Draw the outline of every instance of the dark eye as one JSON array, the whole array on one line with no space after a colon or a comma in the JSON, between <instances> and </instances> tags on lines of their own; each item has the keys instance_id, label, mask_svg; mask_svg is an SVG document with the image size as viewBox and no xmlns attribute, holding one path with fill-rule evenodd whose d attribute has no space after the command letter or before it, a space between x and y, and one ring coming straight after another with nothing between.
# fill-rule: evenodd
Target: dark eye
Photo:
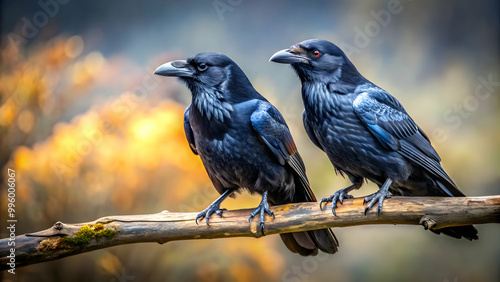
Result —
<instances>
[{"instance_id":1,"label":"dark eye","mask_svg":"<svg viewBox=\"0 0 500 282\"><path fill-rule=\"evenodd\" d=\"M317 58L318 57L322 54L321 53L319 50L314 50L312 53L313 57Z\"/></svg>"},{"instance_id":2,"label":"dark eye","mask_svg":"<svg viewBox=\"0 0 500 282\"><path fill-rule=\"evenodd\" d=\"M207 65L204 63L199 63L197 68L198 68L199 71L203 71L207 69Z\"/></svg>"}]
</instances>

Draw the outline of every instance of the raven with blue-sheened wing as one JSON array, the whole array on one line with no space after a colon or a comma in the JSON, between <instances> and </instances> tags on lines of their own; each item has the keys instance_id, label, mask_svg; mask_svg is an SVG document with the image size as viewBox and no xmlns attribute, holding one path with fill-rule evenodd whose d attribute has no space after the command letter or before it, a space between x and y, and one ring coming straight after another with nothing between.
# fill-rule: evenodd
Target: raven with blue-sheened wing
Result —
<instances>
[{"instance_id":1,"label":"raven with blue-sheened wing","mask_svg":"<svg viewBox=\"0 0 500 282\"><path fill-rule=\"evenodd\" d=\"M176 76L189 87L192 95L192 104L187 107L184 118L184 126L187 140L193 152L199 155L214 186L221 196L198 215L195 219L205 218L208 225L210 216L214 213L222 217L224 209L220 208L222 201L239 190L246 189L252 193L258 193L263 196L259 205L250 215L249 220L258 214L260 218L260 230L264 232L265 214L274 215L269 206L291 203L316 201L305 173L305 168L285 121L277 109L255 90L242 70L228 57L220 53L206 52L191 57L186 60L173 61L160 66L154 74L169 76ZM332 254L337 251L338 242L330 228L310 231L279 234L286 246L293 252L303 255L316 255L319 250Z\"/></svg>"},{"instance_id":2,"label":"raven with blue-sheened wing","mask_svg":"<svg viewBox=\"0 0 500 282\"><path fill-rule=\"evenodd\" d=\"M360 188L365 178L374 182L381 188L375 193L364 198L368 203L365 213L378 202L378 213L382 212L382 202L391 195L414 196L435 196L460 197L464 196L441 166L439 156L432 146L427 136L408 114L400 103L391 95L362 76L340 48L326 40L310 39L294 45L273 55L270 60L279 63L290 64L300 78L302 85L302 97L305 108L303 118L306 131L313 143L325 152L337 171L348 176L353 184L336 192L328 198L323 198L321 202L332 201L332 210L334 214L338 201L341 205L344 198L352 198L348 191ZM431 231L438 233L443 233L456 238L477 239L477 230L473 225L443 228Z\"/></svg>"}]
</instances>

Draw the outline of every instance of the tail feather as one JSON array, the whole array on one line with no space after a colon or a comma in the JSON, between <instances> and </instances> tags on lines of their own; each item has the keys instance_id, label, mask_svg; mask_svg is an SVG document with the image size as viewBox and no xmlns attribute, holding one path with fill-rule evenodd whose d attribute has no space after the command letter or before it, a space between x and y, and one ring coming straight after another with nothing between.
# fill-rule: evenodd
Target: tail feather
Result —
<instances>
[{"instance_id":1,"label":"tail feather","mask_svg":"<svg viewBox=\"0 0 500 282\"><path fill-rule=\"evenodd\" d=\"M435 230L430 230L433 232L437 234L441 234L442 233L451 237L459 239L464 238L470 241L479 239L478 238L478 232L476 228L472 225L468 225L466 226L462 226L448 227Z\"/></svg>"},{"instance_id":2,"label":"tail feather","mask_svg":"<svg viewBox=\"0 0 500 282\"><path fill-rule=\"evenodd\" d=\"M439 179L433 178L422 172L422 174L418 174L414 173L413 177L414 178L407 182L411 185L405 189L399 190L401 196L428 196L451 197L465 197L465 196L452 181L448 181L445 179ZM463 238L471 241L478 239L478 230L472 225L468 225L466 226L460 226L448 227L434 230L430 230L436 234L444 234L458 239ZM433 181L427 181L431 179ZM408 189L410 187L413 189Z\"/></svg>"},{"instance_id":3,"label":"tail feather","mask_svg":"<svg viewBox=\"0 0 500 282\"><path fill-rule=\"evenodd\" d=\"M450 236L454 238L461 239L462 237L470 241L478 239L478 230L472 225L468 225L466 226L462 226L450 227L433 230L434 233L438 234L442 233L446 235ZM466 197L456 186L453 182L445 181L443 182L439 180L436 180L437 186L443 191L447 192L448 195L450 193L446 191L451 191L452 195L456 197Z\"/></svg>"},{"instance_id":4,"label":"tail feather","mask_svg":"<svg viewBox=\"0 0 500 282\"><path fill-rule=\"evenodd\" d=\"M288 233L280 234L282 240L289 250L295 253L297 253L303 256L314 256L318 254L318 249L326 253L333 254L337 252L339 244L337 239L331 229L325 229L315 230L309 231ZM293 196L292 203L309 202L315 202L316 198L306 180L301 179L297 176L295 180L296 185L295 192ZM273 196L275 197L269 198L270 204L275 205L290 203L290 201L285 202L278 200L286 197Z\"/></svg>"},{"instance_id":5,"label":"tail feather","mask_svg":"<svg viewBox=\"0 0 500 282\"><path fill-rule=\"evenodd\" d=\"M309 236L307 232L302 232L298 233L289 233L279 234L286 247L291 251L299 254L303 256L314 256L318 254L318 248L311 244L312 240Z\"/></svg>"},{"instance_id":6,"label":"tail feather","mask_svg":"<svg viewBox=\"0 0 500 282\"><path fill-rule=\"evenodd\" d=\"M339 244L337 239L331 229L322 229L320 230L308 231L313 234L312 238L316 239L316 244L320 250L326 253L333 254L337 252Z\"/></svg>"},{"instance_id":7,"label":"tail feather","mask_svg":"<svg viewBox=\"0 0 500 282\"><path fill-rule=\"evenodd\" d=\"M317 230L301 232L288 233L280 234L282 240L289 250L295 253L297 253L303 256L314 256L318 254L318 249L326 253L333 254L338 251L338 243L336 238L333 233L330 229L320 229L322 230Z\"/></svg>"}]
</instances>

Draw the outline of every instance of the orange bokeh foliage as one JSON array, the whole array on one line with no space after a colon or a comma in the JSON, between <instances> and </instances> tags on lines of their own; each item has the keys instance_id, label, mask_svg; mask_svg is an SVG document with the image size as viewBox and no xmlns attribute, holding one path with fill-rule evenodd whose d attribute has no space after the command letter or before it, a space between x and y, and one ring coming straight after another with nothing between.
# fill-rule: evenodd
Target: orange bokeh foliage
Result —
<instances>
[{"instance_id":1,"label":"orange bokeh foliage","mask_svg":"<svg viewBox=\"0 0 500 282\"><path fill-rule=\"evenodd\" d=\"M24 220L20 224L20 231L30 232L46 228L58 220L69 222L82 222L109 215L158 212L162 210L199 212L219 196L211 184L199 157L192 153L185 138L183 120L185 106L171 100L152 97L140 97L128 91L92 106L83 113L74 116L68 121L61 121L62 114L78 102L79 97L90 94L95 87L115 89L117 82L112 78L120 75L119 66L132 64L122 57L105 58L98 52L84 53L84 40L79 35L67 38L60 37L27 50L19 46L11 46L1 51L5 64L1 67L0 90L2 101L0 109L1 154L8 157L5 167L14 169L16 173L18 216ZM136 258L134 265L146 260L161 262L157 269L181 269L180 277L202 280L213 278L227 280L251 281L256 275L278 279L284 264L284 258L273 248L278 239L264 240L234 239L213 241L186 242L183 248L170 250L168 243L160 251L154 245L147 257ZM89 267L110 274L121 271L122 263L118 250L104 250L94 259L87 257ZM236 208L256 202L254 198L243 195L236 200L228 200L227 208ZM201 251L215 258L211 262L192 260ZM171 79L166 91L178 91L178 83ZM135 246L125 246L122 252L132 251Z\"/></svg>"}]
</instances>

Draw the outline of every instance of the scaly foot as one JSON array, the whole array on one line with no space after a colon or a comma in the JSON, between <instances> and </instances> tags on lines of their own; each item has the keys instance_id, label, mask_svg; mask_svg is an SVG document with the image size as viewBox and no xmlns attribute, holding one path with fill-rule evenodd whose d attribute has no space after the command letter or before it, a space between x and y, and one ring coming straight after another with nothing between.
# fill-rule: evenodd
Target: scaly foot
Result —
<instances>
[{"instance_id":1,"label":"scaly foot","mask_svg":"<svg viewBox=\"0 0 500 282\"><path fill-rule=\"evenodd\" d=\"M265 213L274 217L274 212L269 209L269 205L267 201L267 192L263 192L262 199L259 205L250 215L248 220L250 223L250 221L253 217L259 213L260 213L260 229L263 235L264 235L264 231Z\"/></svg>"},{"instance_id":2,"label":"scaly foot","mask_svg":"<svg viewBox=\"0 0 500 282\"><path fill-rule=\"evenodd\" d=\"M206 224L209 225L209 220L210 216L214 213L222 217L223 210L224 211L228 209L220 209L218 205L215 205L211 204L205 209L197 215L195 221L197 225L198 223L198 219L203 218L207 219L206 220Z\"/></svg>"},{"instance_id":3,"label":"scaly foot","mask_svg":"<svg viewBox=\"0 0 500 282\"><path fill-rule=\"evenodd\" d=\"M209 220L210 216L214 213L222 217L222 212L228 209L220 209L220 207L221 203L234 191L228 189L217 199L212 203L205 209L196 216L195 221L197 225L198 223L198 219L203 218L207 219L206 220L207 225L209 225Z\"/></svg>"},{"instance_id":4,"label":"scaly foot","mask_svg":"<svg viewBox=\"0 0 500 282\"><path fill-rule=\"evenodd\" d=\"M322 198L320 202L320 209L322 209L322 204L325 203L332 202L332 213L336 216L337 216L335 210L337 207L337 201L341 204L342 204L344 199L350 198L354 198L353 196L348 194L348 192L352 190L352 186L349 186L349 187L336 191L334 194L327 198Z\"/></svg>"}]
</instances>

